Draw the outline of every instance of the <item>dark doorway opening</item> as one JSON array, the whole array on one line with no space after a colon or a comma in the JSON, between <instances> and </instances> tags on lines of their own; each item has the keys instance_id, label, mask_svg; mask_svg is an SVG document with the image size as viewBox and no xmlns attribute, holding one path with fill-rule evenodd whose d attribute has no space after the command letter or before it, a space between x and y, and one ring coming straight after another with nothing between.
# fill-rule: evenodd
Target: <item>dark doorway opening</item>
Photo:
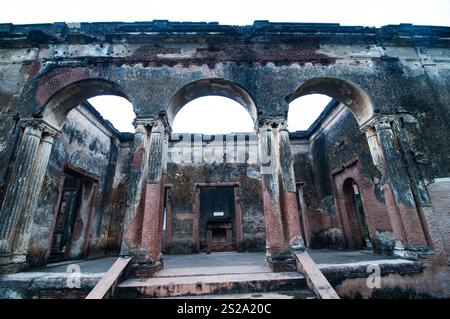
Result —
<instances>
[{"instance_id":1,"label":"dark doorway opening","mask_svg":"<svg viewBox=\"0 0 450 319\"><path fill-rule=\"evenodd\" d=\"M226 235L227 233L226 228L220 227L218 228L212 228L211 234L212 236L212 240L219 242L224 241L226 241Z\"/></svg>"},{"instance_id":2,"label":"dark doorway opening","mask_svg":"<svg viewBox=\"0 0 450 319\"><path fill-rule=\"evenodd\" d=\"M231 251L236 249L236 218L235 195L235 186L206 186L200 188L200 205L199 228L199 250L205 252Z\"/></svg>"},{"instance_id":3,"label":"dark doorway opening","mask_svg":"<svg viewBox=\"0 0 450 319\"><path fill-rule=\"evenodd\" d=\"M372 247L369 232L368 226L360 194L359 189L356 183L353 179L350 178L345 181L343 185L343 189L345 201L345 206L351 228L352 240L354 249L370 248Z\"/></svg>"},{"instance_id":4,"label":"dark doorway opening","mask_svg":"<svg viewBox=\"0 0 450 319\"><path fill-rule=\"evenodd\" d=\"M75 258L84 258L86 253L88 238L88 233L97 185L97 180L73 170L65 168L63 173L56 211L56 218L52 238L51 252L48 261L52 262Z\"/></svg>"}]
</instances>

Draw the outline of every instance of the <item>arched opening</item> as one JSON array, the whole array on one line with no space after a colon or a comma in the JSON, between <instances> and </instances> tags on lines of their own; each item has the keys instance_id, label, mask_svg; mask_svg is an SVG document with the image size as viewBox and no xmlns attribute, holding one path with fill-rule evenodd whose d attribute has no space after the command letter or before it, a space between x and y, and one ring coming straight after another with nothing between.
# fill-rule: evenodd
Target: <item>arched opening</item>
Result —
<instances>
[{"instance_id":1,"label":"arched opening","mask_svg":"<svg viewBox=\"0 0 450 319\"><path fill-rule=\"evenodd\" d=\"M353 238L347 238L350 248L357 249L361 249L365 247L372 248L368 226L358 186L354 180L349 178L344 181L342 189L345 203L345 208L350 227L350 233Z\"/></svg>"},{"instance_id":2,"label":"arched opening","mask_svg":"<svg viewBox=\"0 0 450 319\"><path fill-rule=\"evenodd\" d=\"M250 115L243 106L232 99L220 96L207 96L197 98L186 104L175 116L172 126L172 133L184 133L219 134L225 134L241 132L252 132L254 129L253 121Z\"/></svg>"},{"instance_id":3,"label":"arched opening","mask_svg":"<svg viewBox=\"0 0 450 319\"><path fill-rule=\"evenodd\" d=\"M346 246L356 249L367 247L370 243L367 224L363 210L363 203L358 189L355 183L347 181L344 188L344 196L340 185L335 185L335 178L341 179L354 169L354 163L360 163L364 170L368 168L378 177L377 167L372 166L374 153L360 127L374 116L374 108L370 99L364 91L355 84L349 81L330 77L318 77L307 81L298 88L287 100L290 104L288 116L288 127L291 132L300 130L307 131L300 134L291 134L291 145L293 145L294 168L298 182L303 182L302 187L303 198L299 205L302 216L309 229L305 232L310 236L306 241L313 243L312 246L319 248L325 247L342 249ZM300 117L315 108L316 112L309 123L296 127L294 122L296 117ZM371 207L366 207L370 216L381 216L378 205ZM373 225L382 229L387 229L384 219L381 224ZM340 221L336 211L349 216ZM306 100L304 104L300 106L301 100ZM351 221L352 225L348 226L347 220ZM372 217L372 221L381 220ZM300 113L295 114L295 107ZM316 101L322 102L317 105Z\"/></svg>"},{"instance_id":4,"label":"arched opening","mask_svg":"<svg viewBox=\"0 0 450 319\"><path fill-rule=\"evenodd\" d=\"M52 226L47 233L32 234L37 243L50 242L46 253L50 262L119 253L122 237L122 225L126 207L128 164L130 151L133 145L133 128L132 123L135 117L133 108L122 89L113 82L95 79L77 82L65 87L54 95L40 112L44 122L60 131L53 144L45 175L50 185L56 185L41 206L53 207L53 210L38 210L42 222ZM28 251L33 251L33 243Z\"/></svg>"},{"instance_id":5,"label":"arched opening","mask_svg":"<svg viewBox=\"0 0 450 319\"><path fill-rule=\"evenodd\" d=\"M317 94L326 95L346 105L352 112L355 117L357 122L361 125L371 118L374 112L372 104L368 96L355 84L345 80L327 77L318 77L307 81L296 90L289 98L288 102L290 103L300 97L311 94Z\"/></svg>"},{"instance_id":6,"label":"arched opening","mask_svg":"<svg viewBox=\"0 0 450 319\"><path fill-rule=\"evenodd\" d=\"M310 94L301 96L293 100L289 105L288 117L287 118L288 128L290 132L301 131L307 131L317 120L327 107L332 100L332 98L326 95L322 94Z\"/></svg>"},{"instance_id":7,"label":"arched opening","mask_svg":"<svg viewBox=\"0 0 450 319\"><path fill-rule=\"evenodd\" d=\"M241 87L233 82L227 80L216 78L211 79L202 79L191 83L185 86L174 95L167 109L167 114L170 126L172 125L176 115L182 108L190 102L200 97L213 96L221 96L235 101L246 109L254 122L256 122L257 116L257 112L255 104L249 94Z\"/></svg>"},{"instance_id":8,"label":"arched opening","mask_svg":"<svg viewBox=\"0 0 450 319\"><path fill-rule=\"evenodd\" d=\"M128 100L122 97L113 95L100 95L89 99L88 101L99 113L104 119L110 122L117 131L125 133L133 133L135 129L134 130L133 122L135 115L132 105Z\"/></svg>"},{"instance_id":9,"label":"arched opening","mask_svg":"<svg viewBox=\"0 0 450 319\"><path fill-rule=\"evenodd\" d=\"M111 95L121 97L128 99L122 88L115 83L110 81L97 79L90 79L73 83L65 87L53 95L43 108L43 109L38 110L37 115L42 117L44 121L56 128L60 129L64 122L69 111L78 106L83 102L94 97L104 95Z\"/></svg>"},{"instance_id":10,"label":"arched opening","mask_svg":"<svg viewBox=\"0 0 450 319\"><path fill-rule=\"evenodd\" d=\"M186 267L191 259L179 254L222 252L258 252L256 263L264 264L262 252L265 248L264 215L262 198L257 195L250 197L246 195L260 184L257 157L257 144L254 129L257 116L256 106L248 93L236 83L222 79L203 79L188 84L179 90L173 97L167 108L167 118L174 134L169 142L169 153L183 149L191 152L180 161L174 161L169 155L166 185L171 184L167 202L170 207L163 207L163 220L170 221L163 230L165 263L166 271L179 261ZM222 262L226 266L236 265L236 256ZM257 207L251 221L241 217L249 214L253 207ZM187 213L192 211L192 219ZM195 258L208 258L202 255Z\"/></svg>"}]
</instances>

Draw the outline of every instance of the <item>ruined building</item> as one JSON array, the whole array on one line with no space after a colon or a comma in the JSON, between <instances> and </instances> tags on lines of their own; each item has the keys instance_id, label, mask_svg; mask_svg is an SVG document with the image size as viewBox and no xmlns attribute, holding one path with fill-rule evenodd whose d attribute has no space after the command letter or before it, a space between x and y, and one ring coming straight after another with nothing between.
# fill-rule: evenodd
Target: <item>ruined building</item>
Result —
<instances>
[{"instance_id":1,"label":"ruined building","mask_svg":"<svg viewBox=\"0 0 450 319\"><path fill-rule=\"evenodd\" d=\"M257 21L251 26L229 26L212 23L178 23L155 21L139 23L103 23L16 25L0 23L0 274L10 274L42 267L54 261L89 259L106 256L132 256L129 276L148 277L163 269L165 255L224 251L265 252L266 265L275 272L296 270L295 252L311 249L359 250L367 247L376 254L419 262L422 276L430 269L436 269L427 277L449 280L448 265L450 253L450 28L403 24L378 28L341 26L337 24L297 24ZM188 102L207 95L224 96L240 103L254 120L254 131L213 137L196 134L171 134L171 125L179 110ZM120 133L87 102L88 98L104 94L122 96L133 104L135 133ZM288 132L286 120L290 101L313 92L334 98L307 131ZM424 294L443 294L421 288Z\"/></svg>"}]
</instances>

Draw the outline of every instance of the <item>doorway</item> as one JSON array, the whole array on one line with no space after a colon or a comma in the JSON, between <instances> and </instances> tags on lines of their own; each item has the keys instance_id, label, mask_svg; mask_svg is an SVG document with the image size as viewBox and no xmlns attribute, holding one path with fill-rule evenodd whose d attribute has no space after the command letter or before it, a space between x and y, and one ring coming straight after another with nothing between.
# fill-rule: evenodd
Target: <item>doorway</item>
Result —
<instances>
[{"instance_id":1,"label":"doorway","mask_svg":"<svg viewBox=\"0 0 450 319\"><path fill-rule=\"evenodd\" d=\"M236 250L236 217L235 190L235 186L204 186L199 188L199 199L200 203L199 222L199 250L202 252L219 252Z\"/></svg>"},{"instance_id":2,"label":"doorway","mask_svg":"<svg viewBox=\"0 0 450 319\"><path fill-rule=\"evenodd\" d=\"M361 198L361 195L358 186L354 180L350 178L345 180L343 186L343 190L345 202L345 208L347 213L350 226L352 239L351 242L353 242L354 249L371 248L372 246L367 222Z\"/></svg>"},{"instance_id":3,"label":"doorway","mask_svg":"<svg viewBox=\"0 0 450 319\"><path fill-rule=\"evenodd\" d=\"M88 233L97 185L97 180L73 170L65 168L63 172L56 210L55 226L53 231L51 249L49 260L51 262L59 261L76 258L85 257L88 239Z\"/></svg>"}]
</instances>

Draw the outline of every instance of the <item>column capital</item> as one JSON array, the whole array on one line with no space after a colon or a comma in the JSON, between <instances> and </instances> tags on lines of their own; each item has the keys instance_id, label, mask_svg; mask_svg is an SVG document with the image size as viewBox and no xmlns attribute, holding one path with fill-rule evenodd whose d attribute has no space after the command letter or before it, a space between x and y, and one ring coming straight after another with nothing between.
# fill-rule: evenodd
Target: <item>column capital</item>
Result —
<instances>
[{"instance_id":1,"label":"column capital","mask_svg":"<svg viewBox=\"0 0 450 319\"><path fill-rule=\"evenodd\" d=\"M168 123L165 118L154 118L152 124L152 128L151 132L152 134L157 133L163 134L167 132L170 133L170 131Z\"/></svg>"},{"instance_id":2,"label":"column capital","mask_svg":"<svg viewBox=\"0 0 450 319\"><path fill-rule=\"evenodd\" d=\"M361 125L360 124L360 128L361 132L366 133L371 129L377 129L378 126L378 130L382 129L391 128L390 123L395 120L395 115L389 114L376 114L371 117L371 118Z\"/></svg>"},{"instance_id":3,"label":"column capital","mask_svg":"<svg viewBox=\"0 0 450 319\"><path fill-rule=\"evenodd\" d=\"M153 122L153 118L149 117L136 117L133 121L133 123L132 123L136 130L139 127L137 126L142 126L147 128L151 128Z\"/></svg>"},{"instance_id":4,"label":"column capital","mask_svg":"<svg viewBox=\"0 0 450 319\"><path fill-rule=\"evenodd\" d=\"M287 132L287 119L283 117L267 117L263 118L260 118L257 123L257 125L254 129L258 132L262 129L266 129L270 130L274 128L278 128L280 130L286 130Z\"/></svg>"},{"instance_id":5,"label":"column capital","mask_svg":"<svg viewBox=\"0 0 450 319\"><path fill-rule=\"evenodd\" d=\"M167 117L163 116L157 116L155 117L138 117L133 121L133 125L137 130L139 126L141 126L147 128L150 132L156 129L158 131L162 133L166 132L170 134L171 132L171 128L169 123Z\"/></svg>"},{"instance_id":6,"label":"column capital","mask_svg":"<svg viewBox=\"0 0 450 319\"><path fill-rule=\"evenodd\" d=\"M32 128L41 132L42 135L46 135L51 137L54 139L58 137L61 133L61 131L48 123L42 119L36 118L27 118L29 119L24 119L21 124L23 128Z\"/></svg>"}]
</instances>

